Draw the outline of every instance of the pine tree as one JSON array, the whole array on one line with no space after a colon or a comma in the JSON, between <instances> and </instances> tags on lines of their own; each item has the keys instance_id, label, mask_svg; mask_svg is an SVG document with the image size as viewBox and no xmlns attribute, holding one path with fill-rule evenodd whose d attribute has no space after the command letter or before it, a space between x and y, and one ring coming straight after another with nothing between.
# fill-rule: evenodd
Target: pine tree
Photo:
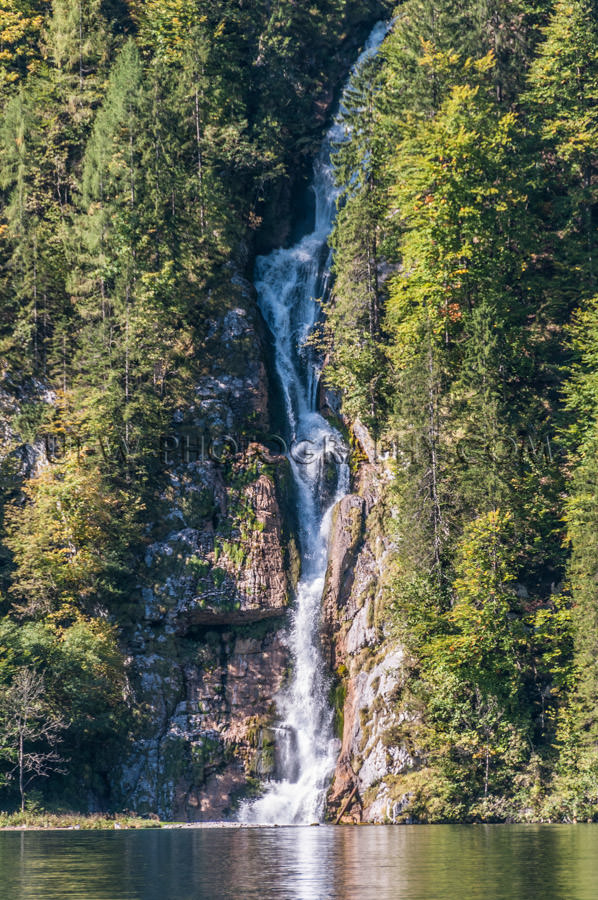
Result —
<instances>
[{"instance_id":1,"label":"pine tree","mask_svg":"<svg viewBox=\"0 0 598 900\"><path fill-rule=\"evenodd\" d=\"M570 803L569 790L580 792L574 808L586 802L581 796L588 787L587 773L596 766L597 723L594 711L598 686L595 659L598 642L597 594L596 585L598 554L595 537L597 527L596 418L595 349L598 343L594 294L596 289L595 237L598 119L595 108L598 97L598 28L594 3L582 2L557 3L530 73L527 99L531 113L540 124L546 147L545 157L552 161L549 224L553 231L552 243L556 261L553 291L570 310L575 308L571 337L572 360L566 360L569 373L565 393L569 425L565 433L571 461L565 513L571 550L569 573L572 600L577 686L570 695L561 730L561 753L571 762L570 771L564 777L562 764L557 789L557 802Z\"/></svg>"},{"instance_id":2,"label":"pine tree","mask_svg":"<svg viewBox=\"0 0 598 900\"><path fill-rule=\"evenodd\" d=\"M478 0L472 4L460 0L445 0L432 4L424 0L408 0L401 8L391 35L382 52L386 61L387 98L388 108L394 112L394 125L400 127L399 109L411 115L437 109L457 75L455 68L444 64L450 57L476 60L491 52L496 62L491 73L494 94L498 102L507 109L515 101L522 87L538 38L539 26L546 18L550 7L525 0ZM421 68L419 63L423 47L430 53L438 53L438 65Z\"/></svg>"},{"instance_id":3,"label":"pine tree","mask_svg":"<svg viewBox=\"0 0 598 900\"><path fill-rule=\"evenodd\" d=\"M82 149L101 90L101 75L106 59L108 37L100 12L99 0L80 3L76 0L61 0L54 8L43 37L49 61L46 69L28 83L27 95L16 96L10 101L3 119L0 155L3 165L2 187L6 197L5 212L6 224L2 237L6 274L2 288L7 296L10 315L5 334L4 352L19 354L24 344L31 348L32 371L43 377L56 376L65 386L73 329L65 321L72 313L66 281L69 269L70 233Z\"/></svg>"},{"instance_id":4,"label":"pine tree","mask_svg":"<svg viewBox=\"0 0 598 900\"><path fill-rule=\"evenodd\" d=\"M396 425L400 433L409 421L422 431L423 458L435 561L439 565L461 505L479 510L479 503L496 503L499 472L494 466L494 489L475 475L475 458L482 448L491 447L498 436L498 396L505 394L509 350L507 333L513 326L510 297L513 271L521 268L522 234L526 196L516 168L515 119L511 113L498 116L488 91L492 57L465 67L472 84L456 86L433 120L414 124L411 135L402 141L392 163L395 182L391 189L391 209L400 216L399 249L401 272L390 280L387 325L392 340L388 351L395 369ZM456 456L451 435L457 427L462 433L466 464ZM460 404L466 404L465 423L459 427ZM477 486L473 496L466 485L470 475ZM438 56L425 58L434 66L438 66ZM472 402L480 413L472 416ZM489 476L493 467L483 464Z\"/></svg>"},{"instance_id":5,"label":"pine tree","mask_svg":"<svg viewBox=\"0 0 598 900\"><path fill-rule=\"evenodd\" d=\"M571 560L569 572L574 608L576 663L580 678L578 692L580 704L576 726L581 733L582 742L596 757L598 745L598 719L596 713L596 701L598 694L598 469L597 461L598 437L598 302L595 298L577 314L572 331L572 341L577 358L566 386L567 405L573 415L568 437L572 453L573 468L566 508L569 539L571 543Z\"/></svg>"},{"instance_id":6,"label":"pine tree","mask_svg":"<svg viewBox=\"0 0 598 900\"><path fill-rule=\"evenodd\" d=\"M565 238L564 250L572 283L568 286L571 292L578 292L580 285L588 297L596 290L595 237L595 208L598 201L595 183L595 174L598 162L596 151L598 136L598 26L594 4L589 0L574 0L574 2L557 2L553 16L545 30L545 38L530 72L528 97L532 112L540 121L544 137L549 147L557 154L557 176L562 188L553 200L558 207L555 227Z\"/></svg>"},{"instance_id":7,"label":"pine tree","mask_svg":"<svg viewBox=\"0 0 598 900\"><path fill-rule=\"evenodd\" d=\"M168 282L168 267L158 266L151 231L154 211L150 204L148 171L145 165L150 149L146 115L148 111L141 61L135 45L130 40L124 47L112 70L105 99L96 119L83 163L82 198L86 210L76 225L84 251L80 258L85 262L74 289L79 295L78 309L86 324L81 336L80 371L84 377L78 380L77 389L89 413L85 425L92 437L107 429L107 439L128 448L136 446L133 437L148 428L159 406L158 393L153 391L153 358L169 335L160 302L160 276Z\"/></svg>"},{"instance_id":8,"label":"pine tree","mask_svg":"<svg viewBox=\"0 0 598 900\"><path fill-rule=\"evenodd\" d=\"M379 276L381 257L381 213L384 203L384 176L381 164L381 150L378 124L379 112L376 107L378 63L374 60L366 63L352 80L351 88L343 94L341 117L342 124L349 136L335 150L333 158L336 180L341 189L339 197L339 211L332 241L335 279L332 297L326 308L326 315L322 328L323 345L330 356L325 376L328 383L342 391L345 411L353 418L357 416L375 430L383 402L382 348L381 344L382 292Z\"/></svg>"}]
</instances>

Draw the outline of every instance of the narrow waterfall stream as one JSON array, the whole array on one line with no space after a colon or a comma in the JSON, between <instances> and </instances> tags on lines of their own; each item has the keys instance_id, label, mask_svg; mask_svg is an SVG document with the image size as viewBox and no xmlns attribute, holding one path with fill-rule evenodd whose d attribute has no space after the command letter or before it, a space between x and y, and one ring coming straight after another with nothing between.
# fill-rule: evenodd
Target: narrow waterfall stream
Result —
<instances>
[{"instance_id":1,"label":"narrow waterfall stream","mask_svg":"<svg viewBox=\"0 0 598 900\"><path fill-rule=\"evenodd\" d=\"M276 370L282 390L290 450L289 458L296 487L301 569L289 639L293 668L290 683L278 701L279 723L277 730L277 770L280 780L273 781L260 799L243 804L240 814L241 821L268 824L310 823L322 819L328 782L334 767L338 744L333 735L333 716L328 697L329 686L319 644L320 609L327 563L329 532L334 505L350 490L346 448L339 432L317 411L317 361L305 343L317 319L319 307L316 299L326 294L331 258L327 241L334 222L338 192L334 184L331 160L334 144L342 140L345 131L341 121L336 121L329 130L314 165L312 188L315 194L315 230L289 249L279 249L256 260L255 281L259 305L273 337ZM352 75L366 58L376 52L388 28L383 21L374 27L353 69Z\"/></svg>"}]
</instances>

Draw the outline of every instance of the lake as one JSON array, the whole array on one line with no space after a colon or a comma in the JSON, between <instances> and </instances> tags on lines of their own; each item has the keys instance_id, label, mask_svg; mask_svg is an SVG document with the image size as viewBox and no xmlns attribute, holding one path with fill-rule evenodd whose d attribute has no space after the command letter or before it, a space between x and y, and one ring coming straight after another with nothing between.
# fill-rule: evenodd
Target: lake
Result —
<instances>
[{"instance_id":1,"label":"lake","mask_svg":"<svg viewBox=\"0 0 598 900\"><path fill-rule=\"evenodd\" d=\"M143 831L85 832L0 832L0 900L193 900L252 900L448 900L594 900L598 894L598 827L592 825L556 826L409 826L217 828Z\"/></svg>"}]
</instances>

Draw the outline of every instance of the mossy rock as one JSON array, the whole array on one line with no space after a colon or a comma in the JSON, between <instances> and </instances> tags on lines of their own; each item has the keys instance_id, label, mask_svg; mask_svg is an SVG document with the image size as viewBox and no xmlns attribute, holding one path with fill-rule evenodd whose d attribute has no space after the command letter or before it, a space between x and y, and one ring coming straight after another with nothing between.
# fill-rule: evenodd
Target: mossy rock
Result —
<instances>
[{"instance_id":1,"label":"mossy rock","mask_svg":"<svg viewBox=\"0 0 598 900\"><path fill-rule=\"evenodd\" d=\"M216 506L212 491L204 489L196 490L192 489L185 492L183 496L179 499L179 506L188 527L199 527L206 519L210 519L216 510Z\"/></svg>"},{"instance_id":2,"label":"mossy rock","mask_svg":"<svg viewBox=\"0 0 598 900\"><path fill-rule=\"evenodd\" d=\"M344 709L347 693L347 686L345 680L340 680L330 688L329 703L334 712L334 720L333 724L335 736L342 740L344 729Z\"/></svg>"}]
</instances>

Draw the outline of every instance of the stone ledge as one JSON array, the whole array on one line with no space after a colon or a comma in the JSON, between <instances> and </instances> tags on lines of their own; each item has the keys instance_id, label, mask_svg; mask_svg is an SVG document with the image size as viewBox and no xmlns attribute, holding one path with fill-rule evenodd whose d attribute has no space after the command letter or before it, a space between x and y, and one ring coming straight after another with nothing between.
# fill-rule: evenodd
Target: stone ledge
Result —
<instances>
[{"instance_id":1,"label":"stone ledge","mask_svg":"<svg viewBox=\"0 0 598 900\"><path fill-rule=\"evenodd\" d=\"M183 628L177 628L177 633L181 634L187 629L199 625L237 625L262 621L263 620L276 618L284 616L288 610L287 606L227 611L221 612L209 609L203 609L190 612L185 618L185 622L181 624Z\"/></svg>"}]
</instances>

